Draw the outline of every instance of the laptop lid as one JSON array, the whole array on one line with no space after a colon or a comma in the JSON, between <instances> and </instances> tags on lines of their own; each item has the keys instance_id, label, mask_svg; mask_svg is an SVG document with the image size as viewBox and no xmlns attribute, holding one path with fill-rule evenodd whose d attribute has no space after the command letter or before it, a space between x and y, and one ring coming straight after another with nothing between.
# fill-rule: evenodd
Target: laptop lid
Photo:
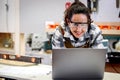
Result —
<instances>
[{"instance_id":1,"label":"laptop lid","mask_svg":"<svg viewBox=\"0 0 120 80\"><path fill-rule=\"evenodd\" d=\"M66 49L53 49L52 62L52 67L53 65L52 70L53 70L52 75L53 79L59 79L63 78L62 79L74 78L78 79L76 78L82 78L86 79L89 78L94 79L92 78L97 79L102 79L104 74L105 62L106 55L107 51L106 49L100 49L84 48L68 48Z\"/></svg>"}]
</instances>

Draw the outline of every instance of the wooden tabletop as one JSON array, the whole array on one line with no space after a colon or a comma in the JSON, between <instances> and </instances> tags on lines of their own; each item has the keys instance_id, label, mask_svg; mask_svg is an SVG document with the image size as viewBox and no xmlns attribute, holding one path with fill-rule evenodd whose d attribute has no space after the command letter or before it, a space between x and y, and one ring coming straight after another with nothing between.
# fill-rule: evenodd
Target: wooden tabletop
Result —
<instances>
[{"instance_id":1,"label":"wooden tabletop","mask_svg":"<svg viewBox=\"0 0 120 80\"><path fill-rule=\"evenodd\" d=\"M119 73L120 73L120 63L106 63L105 69L105 73L106 72Z\"/></svg>"}]
</instances>

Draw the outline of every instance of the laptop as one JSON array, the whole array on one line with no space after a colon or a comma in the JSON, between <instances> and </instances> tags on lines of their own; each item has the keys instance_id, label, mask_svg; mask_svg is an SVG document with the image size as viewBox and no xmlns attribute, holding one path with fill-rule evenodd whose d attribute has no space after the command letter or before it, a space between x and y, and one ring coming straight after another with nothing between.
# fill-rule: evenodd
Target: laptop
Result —
<instances>
[{"instance_id":1,"label":"laptop","mask_svg":"<svg viewBox=\"0 0 120 80\"><path fill-rule=\"evenodd\" d=\"M106 57L107 49L100 49L84 48L69 48L65 49L53 49L52 62L52 76L53 80L102 80L104 76L105 61Z\"/></svg>"}]
</instances>

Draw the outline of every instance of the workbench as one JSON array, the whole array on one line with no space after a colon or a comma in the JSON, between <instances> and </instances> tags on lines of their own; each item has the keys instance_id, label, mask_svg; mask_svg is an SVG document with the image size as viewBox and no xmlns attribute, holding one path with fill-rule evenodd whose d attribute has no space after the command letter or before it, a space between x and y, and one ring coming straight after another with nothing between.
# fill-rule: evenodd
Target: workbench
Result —
<instances>
[{"instance_id":1,"label":"workbench","mask_svg":"<svg viewBox=\"0 0 120 80\"><path fill-rule=\"evenodd\" d=\"M52 80L52 74L51 70L52 72L52 67L51 65L47 65L41 64L30 66L12 66L8 65L0 64L0 77L8 78L10 80L10 79L21 80ZM102 80L119 80L120 78L120 64L116 64L112 63L114 64L110 63L106 63L105 71L104 75L104 79Z\"/></svg>"}]
</instances>

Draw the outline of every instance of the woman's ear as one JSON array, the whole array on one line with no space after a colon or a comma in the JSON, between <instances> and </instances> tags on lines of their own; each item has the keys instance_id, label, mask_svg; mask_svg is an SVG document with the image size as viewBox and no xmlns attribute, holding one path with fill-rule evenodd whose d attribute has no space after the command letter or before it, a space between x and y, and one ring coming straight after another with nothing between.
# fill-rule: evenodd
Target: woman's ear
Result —
<instances>
[{"instance_id":1,"label":"woman's ear","mask_svg":"<svg viewBox=\"0 0 120 80\"><path fill-rule=\"evenodd\" d=\"M66 20L69 26L70 22L68 18L67 18Z\"/></svg>"}]
</instances>

